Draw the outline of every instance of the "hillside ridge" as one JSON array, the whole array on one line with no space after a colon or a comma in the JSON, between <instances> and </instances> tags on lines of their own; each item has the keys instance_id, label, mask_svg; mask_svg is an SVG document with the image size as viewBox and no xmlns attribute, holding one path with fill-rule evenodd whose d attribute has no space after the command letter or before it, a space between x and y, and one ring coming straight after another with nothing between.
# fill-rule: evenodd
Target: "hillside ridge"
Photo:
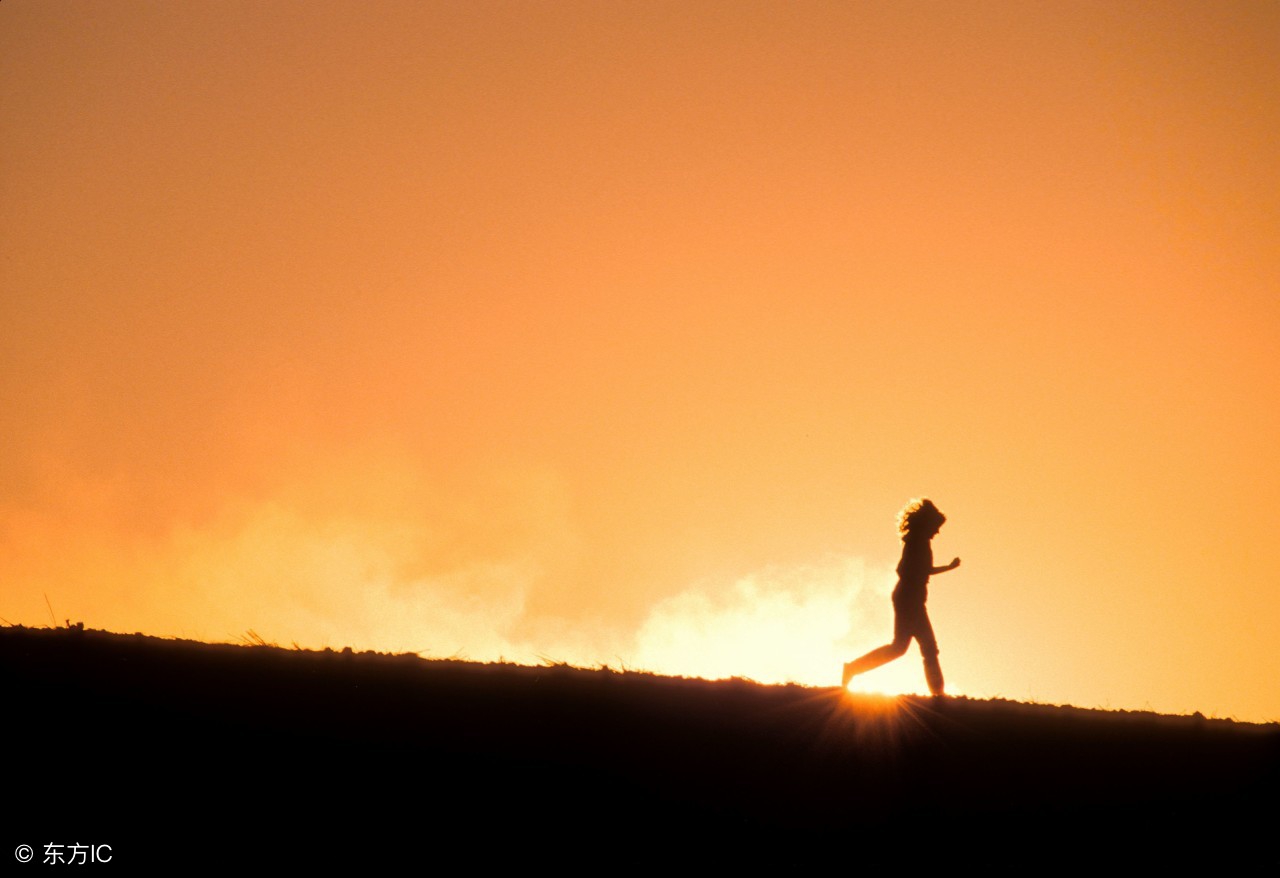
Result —
<instances>
[{"instance_id":1,"label":"hillside ridge","mask_svg":"<svg viewBox=\"0 0 1280 878\"><path fill-rule=\"evenodd\" d=\"M137 839L143 850L193 829L222 838L229 821L243 832L267 831L281 795L317 836L348 839L329 855L362 859L387 830L455 839L491 814L518 812L519 821L498 820L509 841L531 844L565 829L609 839L653 838L649 855L675 844L723 859L732 850L793 861L805 845L858 827L877 838L912 837L924 825L940 851L977 833L1010 845L1102 845L1149 860L1162 844L1177 842L1179 856L1251 856L1275 826L1280 724L955 698L862 696L811 687L665 677L633 671L482 663L379 653L214 644L88 630L0 628L0 668L11 703L31 707L10 713L10 753L25 755L12 772L27 799L14 831L54 833L59 819ZM142 822L124 820L117 806L121 785L148 789ZM69 797L56 779L88 771L100 780ZM407 812L389 803L407 795L415 807Z\"/></svg>"}]
</instances>

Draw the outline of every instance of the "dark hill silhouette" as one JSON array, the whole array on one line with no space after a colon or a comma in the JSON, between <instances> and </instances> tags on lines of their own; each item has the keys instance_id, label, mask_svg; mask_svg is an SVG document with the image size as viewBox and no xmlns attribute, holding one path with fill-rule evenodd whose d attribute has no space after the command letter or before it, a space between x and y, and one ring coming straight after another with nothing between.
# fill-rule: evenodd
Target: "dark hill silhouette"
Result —
<instances>
[{"instance_id":1,"label":"dark hill silhouette","mask_svg":"<svg viewBox=\"0 0 1280 878\"><path fill-rule=\"evenodd\" d=\"M612 873L627 863L714 865L773 862L820 865L1016 862L1276 864L1280 726L965 699L853 697L838 690L668 678L639 673L428 660L410 656L206 644L84 630L0 628L0 679L5 697L5 858L22 842L41 850L46 843L111 843L116 864L303 864L441 867L448 859L480 868L548 863Z\"/></svg>"}]
</instances>

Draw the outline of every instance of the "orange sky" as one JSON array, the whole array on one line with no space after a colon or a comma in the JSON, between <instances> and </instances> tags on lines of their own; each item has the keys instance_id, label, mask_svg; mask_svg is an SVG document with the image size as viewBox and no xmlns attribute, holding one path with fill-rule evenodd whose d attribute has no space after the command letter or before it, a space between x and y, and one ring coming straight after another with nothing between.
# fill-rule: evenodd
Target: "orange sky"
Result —
<instances>
[{"instance_id":1,"label":"orange sky","mask_svg":"<svg viewBox=\"0 0 1280 878\"><path fill-rule=\"evenodd\" d=\"M930 607L953 693L1280 720L1276 509L1280 420L1280 7L1273 3L792 3L4 2L0 9L0 617L35 626L68 617L93 627L220 640L256 633L277 642L583 663L834 685L841 663L890 638L896 512L910 496L929 495L949 516L934 552L965 563L933 584ZM915 651L863 680L871 688L923 691Z\"/></svg>"}]
</instances>

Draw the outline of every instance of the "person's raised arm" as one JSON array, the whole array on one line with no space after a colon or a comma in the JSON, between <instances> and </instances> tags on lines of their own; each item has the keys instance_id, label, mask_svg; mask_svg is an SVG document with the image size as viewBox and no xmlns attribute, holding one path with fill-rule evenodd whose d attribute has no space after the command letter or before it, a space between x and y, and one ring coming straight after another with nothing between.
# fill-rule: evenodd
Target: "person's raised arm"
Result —
<instances>
[{"instance_id":1,"label":"person's raised arm","mask_svg":"<svg viewBox=\"0 0 1280 878\"><path fill-rule=\"evenodd\" d=\"M961 563L959 558L955 557L947 566L935 567L930 568L930 575L938 574L952 570L958 567Z\"/></svg>"}]
</instances>

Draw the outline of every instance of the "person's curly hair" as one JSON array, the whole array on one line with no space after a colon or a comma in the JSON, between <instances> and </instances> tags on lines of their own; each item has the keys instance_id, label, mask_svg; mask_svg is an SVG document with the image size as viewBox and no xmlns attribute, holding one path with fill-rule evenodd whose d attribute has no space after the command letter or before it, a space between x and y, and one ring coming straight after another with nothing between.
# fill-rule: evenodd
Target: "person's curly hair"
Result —
<instances>
[{"instance_id":1,"label":"person's curly hair","mask_svg":"<svg viewBox=\"0 0 1280 878\"><path fill-rule=\"evenodd\" d=\"M935 532L946 520L945 516L928 498L912 499L901 511L898 516L898 530L903 537L913 532Z\"/></svg>"}]
</instances>

